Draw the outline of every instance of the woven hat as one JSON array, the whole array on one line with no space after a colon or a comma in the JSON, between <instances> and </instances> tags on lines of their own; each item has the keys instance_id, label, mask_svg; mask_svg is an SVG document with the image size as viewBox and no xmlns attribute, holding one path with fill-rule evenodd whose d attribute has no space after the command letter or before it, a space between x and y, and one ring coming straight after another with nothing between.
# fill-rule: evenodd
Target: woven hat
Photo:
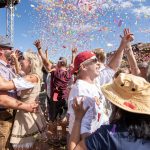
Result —
<instances>
[{"instance_id":1,"label":"woven hat","mask_svg":"<svg viewBox=\"0 0 150 150\"><path fill-rule=\"evenodd\" d=\"M84 63L84 62L94 58L96 58L96 56L93 52L89 51L85 51L80 53L75 57L74 64L74 66L73 73L79 72L78 71L82 63Z\"/></svg>"},{"instance_id":2,"label":"woven hat","mask_svg":"<svg viewBox=\"0 0 150 150\"><path fill-rule=\"evenodd\" d=\"M111 84L107 84L103 86L102 87L102 91L104 95L110 102L119 107L125 110L133 113L146 114L150 115L150 83L145 80L145 79L141 77L135 76L131 74L120 73L120 74Z\"/></svg>"}]
</instances>

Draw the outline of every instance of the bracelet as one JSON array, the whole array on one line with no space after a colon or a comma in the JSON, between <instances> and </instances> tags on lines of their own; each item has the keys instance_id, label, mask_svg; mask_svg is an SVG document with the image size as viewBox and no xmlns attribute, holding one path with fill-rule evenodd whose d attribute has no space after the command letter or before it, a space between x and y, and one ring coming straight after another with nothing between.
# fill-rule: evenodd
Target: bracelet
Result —
<instances>
[{"instance_id":1,"label":"bracelet","mask_svg":"<svg viewBox=\"0 0 150 150\"><path fill-rule=\"evenodd\" d=\"M36 49L40 50L42 48L40 47Z\"/></svg>"}]
</instances>

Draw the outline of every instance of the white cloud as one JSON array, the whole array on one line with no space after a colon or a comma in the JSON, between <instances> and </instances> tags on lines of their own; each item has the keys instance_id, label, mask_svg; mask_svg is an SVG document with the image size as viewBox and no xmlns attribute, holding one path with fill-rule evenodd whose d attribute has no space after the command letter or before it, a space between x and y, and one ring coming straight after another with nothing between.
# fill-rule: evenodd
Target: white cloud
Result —
<instances>
[{"instance_id":1,"label":"white cloud","mask_svg":"<svg viewBox=\"0 0 150 150\"><path fill-rule=\"evenodd\" d=\"M134 13L139 16L140 15L150 16L150 7L148 6L140 6L142 7L133 9L133 13Z\"/></svg>"},{"instance_id":2,"label":"white cloud","mask_svg":"<svg viewBox=\"0 0 150 150\"><path fill-rule=\"evenodd\" d=\"M110 5L106 3L102 5L103 10L104 9L108 9L110 6Z\"/></svg>"},{"instance_id":3,"label":"white cloud","mask_svg":"<svg viewBox=\"0 0 150 150\"><path fill-rule=\"evenodd\" d=\"M145 2L147 0L132 0L132 2Z\"/></svg>"},{"instance_id":4,"label":"white cloud","mask_svg":"<svg viewBox=\"0 0 150 150\"><path fill-rule=\"evenodd\" d=\"M127 2L121 2L120 5L121 8L129 8L133 6L133 4L129 1L125 1Z\"/></svg>"},{"instance_id":5,"label":"white cloud","mask_svg":"<svg viewBox=\"0 0 150 150\"><path fill-rule=\"evenodd\" d=\"M24 37L27 37L27 34L24 33L20 34Z\"/></svg>"},{"instance_id":6,"label":"white cloud","mask_svg":"<svg viewBox=\"0 0 150 150\"><path fill-rule=\"evenodd\" d=\"M116 0L118 1L110 1L108 4L108 2L103 4L102 7L104 9L114 8L118 10L121 9L129 8L133 7L133 3L130 1Z\"/></svg>"},{"instance_id":7,"label":"white cloud","mask_svg":"<svg viewBox=\"0 0 150 150\"><path fill-rule=\"evenodd\" d=\"M109 43L107 43L108 48L109 47L113 47L113 44Z\"/></svg>"}]
</instances>

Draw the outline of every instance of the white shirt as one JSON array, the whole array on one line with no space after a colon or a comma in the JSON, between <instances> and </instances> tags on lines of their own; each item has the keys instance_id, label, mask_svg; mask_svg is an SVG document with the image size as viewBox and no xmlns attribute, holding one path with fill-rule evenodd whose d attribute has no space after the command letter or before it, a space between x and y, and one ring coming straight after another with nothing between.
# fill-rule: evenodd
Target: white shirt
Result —
<instances>
[{"instance_id":1,"label":"white shirt","mask_svg":"<svg viewBox=\"0 0 150 150\"><path fill-rule=\"evenodd\" d=\"M48 73L46 80L46 92L48 97L50 98L51 96L51 85L50 87L51 83L51 73Z\"/></svg>"},{"instance_id":2,"label":"white shirt","mask_svg":"<svg viewBox=\"0 0 150 150\"><path fill-rule=\"evenodd\" d=\"M85 97L83 101L83 107L87 108L88 106L90 107L86 113L82 120L81 126L81 130L80 132L81 134L86 133L91 133L98 129L100 126L106 122L108 122L108 118L109 117L105 116L104 110L105 100L103 95L99 89L94 85L96 84L91 84L83 80L77 80L75 84L73 86L70 92L68 100L68 105L69 123L69 133L71 134L72 129L75 118L74 112L72 106L74 98L78 96L80 97L84 96ZM80 101L79 98L78 101Z\"/></svg>"},{"instance_id":3,"label":"white shirt","mask_svg":"<svg viewBox=\"0 0 150 150\"><path fill-rule=\"evenodd\" d=\"M115 74L115 71L109 67L107 66L103 66L105 65L101 66L99 71L99 75L95 80L96 86L99 88L103 85L107 83L112 82L114 74Z\"/></svg>"}]
</instances>

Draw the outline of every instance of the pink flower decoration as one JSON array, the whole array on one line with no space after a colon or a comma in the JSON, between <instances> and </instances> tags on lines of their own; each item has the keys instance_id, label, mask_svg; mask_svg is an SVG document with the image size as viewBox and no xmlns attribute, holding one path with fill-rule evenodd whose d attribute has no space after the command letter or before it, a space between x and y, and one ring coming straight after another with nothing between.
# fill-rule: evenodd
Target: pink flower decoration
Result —
<instances>
[{"instance_id":1,"label":"pink flower decoration","mask_svg":"<svg viewBox=\"0 0 150 150\"><path fill-rule=\"evenodd\" d=\"M124 102L124 105L132 109L135 109L137 107L132 104L133 103L128 102Z\"/></svg>"}]
</instances>

